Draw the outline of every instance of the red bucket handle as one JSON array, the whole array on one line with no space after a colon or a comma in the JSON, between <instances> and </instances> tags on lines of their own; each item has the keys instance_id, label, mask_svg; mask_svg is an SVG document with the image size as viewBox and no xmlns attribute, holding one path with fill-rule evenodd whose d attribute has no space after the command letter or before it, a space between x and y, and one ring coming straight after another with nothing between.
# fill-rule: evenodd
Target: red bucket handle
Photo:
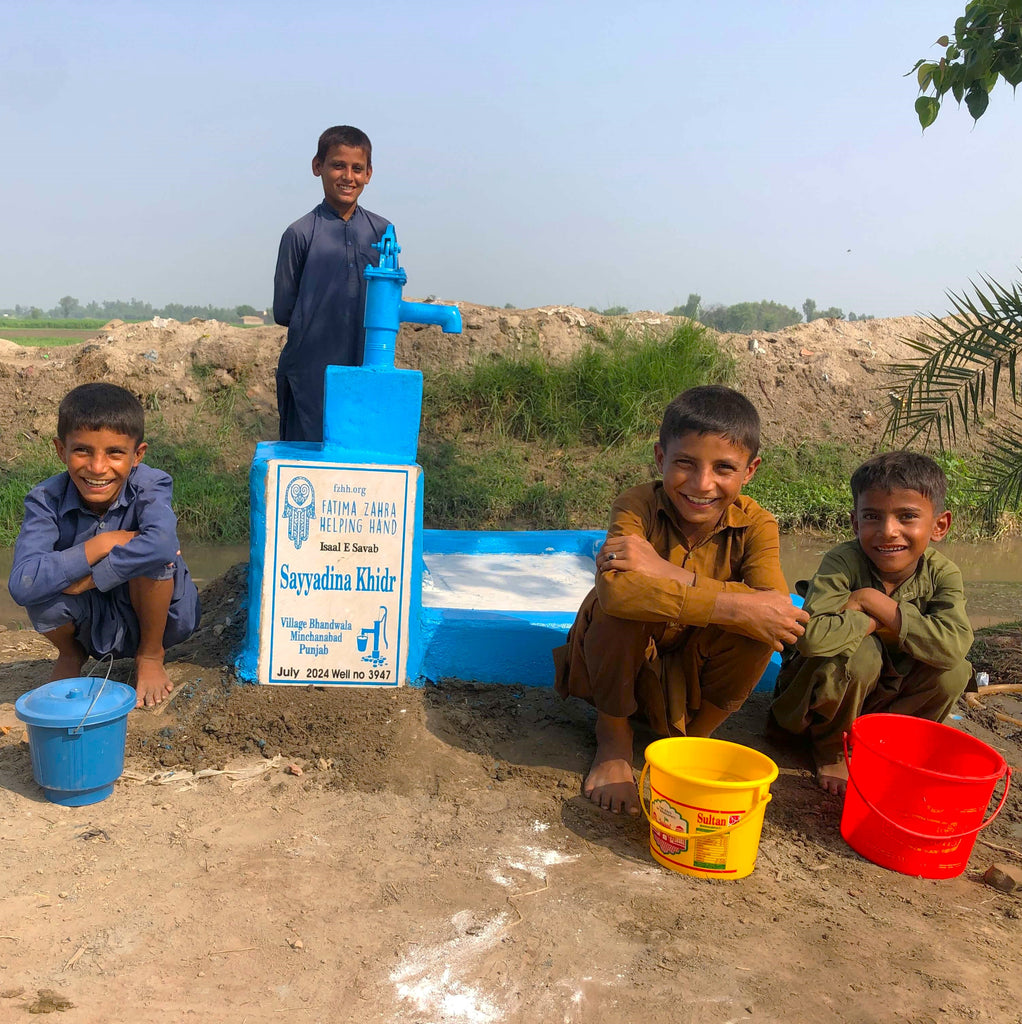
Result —
<instances>
[{"instance_id":1,"label":"red bucket handle","mask_svg":"<svg viewBox=\"0 0 1022 1024\"><path fill-rule=\"evenodd\" d=\"M929 841L963 839L974 835L993 822L1003 807L1009 791L1012 769L1006 763L1003 775L1005 782L1003 794L996 808L989 818L979 826L959 833L936 835L914 831L891 819L865 796L855 780L851 770L851 761L848 744L849 732L843 732L844 753L850 781L866 807L892 827L913 837Z\"/></svg>"}]
</instances>

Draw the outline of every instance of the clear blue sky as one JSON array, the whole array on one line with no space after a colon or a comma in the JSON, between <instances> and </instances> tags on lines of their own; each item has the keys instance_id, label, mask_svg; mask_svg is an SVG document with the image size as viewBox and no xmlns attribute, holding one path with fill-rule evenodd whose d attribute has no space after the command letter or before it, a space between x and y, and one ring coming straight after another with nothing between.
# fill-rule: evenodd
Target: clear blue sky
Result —
<instances>
[{"instance_id":1,"label":"clear blue sky","mask_svg":"<svg viewBox=\"0 0 1022 1024\"><path fill-rule=\"evenodd\" d=\"M707 2L392 2L351 5L176 0L98 3L9 0L0 10L0 226L0 305L54 306L60 297L267 305L280 232L323 198L309 167L320 130L335 123L356 124L374 141L374 176L362 204L394 221L409 279L405 294L502 305L566 304L668 309L698 291L705 304L767 298L799 307L804 299L881 316L946 310L945 290L960 290L981 273L1009 282L1022 262L1022 103L1000 82L979 124L951 103L924 136L914 115L915 79L902 77L952 25L965 0Z\"/></svg>"}]
</instances>

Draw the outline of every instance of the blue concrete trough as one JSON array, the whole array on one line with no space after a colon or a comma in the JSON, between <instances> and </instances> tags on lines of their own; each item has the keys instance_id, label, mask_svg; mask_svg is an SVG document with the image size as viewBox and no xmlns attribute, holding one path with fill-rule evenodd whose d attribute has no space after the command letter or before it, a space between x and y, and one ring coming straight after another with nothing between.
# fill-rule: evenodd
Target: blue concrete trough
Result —
<instances>
[{"instance_id":1,"label":"blue concrete trough","mask_svg":"<svg viewBox=\"0 0 1022 1024\"><path fill-rule=\"evenodd\" d=\"M421 629L423 657L415 683L452 677L483 682L549 687L553 685L552 649L564 643L580 603L593 584L596 553L605 538L605 531L454 531L424 530ZM780 667L780 655L775 654L755 690L772 690Z\"/></svg>"}]
</instances>

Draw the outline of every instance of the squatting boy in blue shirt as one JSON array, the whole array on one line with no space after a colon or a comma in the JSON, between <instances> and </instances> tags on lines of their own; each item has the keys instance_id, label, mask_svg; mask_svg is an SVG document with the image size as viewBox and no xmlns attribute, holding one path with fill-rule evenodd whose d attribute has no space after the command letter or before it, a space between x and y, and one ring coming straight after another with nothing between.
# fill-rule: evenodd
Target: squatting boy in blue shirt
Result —
<instances>
[{"instance_id":1,"label":"squatting boy in blue shirt","mask_svg":"<svg viewBox=\"0 0 1022 1024\"><path fill-rule=\"evenodd\" d=\"M198 625L200 610L197 590L180 555L175 516L171 508L172 480L167 474L144 464L144 412L137 398L123 387L93 382L73 389L60 403L55 448L67 470L35 486L25 499L25 517L15 546L9 589L14 600L27 609L31 623L58 649L51 680L77 677L87 657L135 657L137 706L159 704L173 689L164 665L165 649L187 638Z\"/></svg>"},{"instance_id":2,"label":"squatting boy in blue shirt","mask_svg":"<svg viewBox=\"0 0 1022 1024\"><path fill-rule=\"evenodd\" d=\"M362 130L349 126L335 126L322 133L312 165L313 174L321 179L325 201L287 228L281 240L275 274L273 310L275 322L288 327L287 341L281 353L276 378L281 441L322 441L325 368L329 365L361 366L364 352L365 266L379 266L380 253L371 246L381 239L390 222L358 205L358 199L372 177L372 143Z\"/></svg>"}]
</instances>

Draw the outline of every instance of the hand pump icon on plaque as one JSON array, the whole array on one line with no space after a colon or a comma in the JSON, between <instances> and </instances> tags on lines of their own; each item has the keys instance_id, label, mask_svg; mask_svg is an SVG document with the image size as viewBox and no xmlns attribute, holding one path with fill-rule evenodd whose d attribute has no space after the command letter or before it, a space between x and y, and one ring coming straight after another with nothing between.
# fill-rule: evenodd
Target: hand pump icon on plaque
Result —
<instances>
[{"instance_id":1,"label":"hand pump icon on plaque","mask_svg":"<svg viewBox=\"0 0 1022 1024\"><path fill-rule=\"evenodd\" d=\"M372 627L363 627L356 638L356 642L359 652L366 652L369 640L371 636L374 644L369 654L363 654L362 660L375 667L379 667L387 663L387 657L381 654L381 642L384 649L389 647L386 636L387 608L380 605L380 618L376 619Z\"/></svg>"}]
</instances>

